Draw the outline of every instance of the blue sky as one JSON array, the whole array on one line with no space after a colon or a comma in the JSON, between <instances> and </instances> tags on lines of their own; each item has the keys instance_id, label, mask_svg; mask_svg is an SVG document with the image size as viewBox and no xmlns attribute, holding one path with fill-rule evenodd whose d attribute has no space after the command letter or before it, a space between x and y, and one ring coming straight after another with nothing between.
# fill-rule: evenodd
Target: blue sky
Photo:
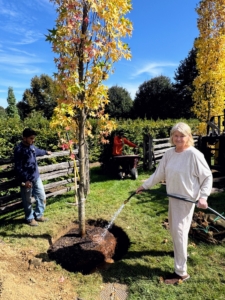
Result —
<instances>
[{"instance_id":1,"label":"blue sky","mask_svg":"<svg viewBox=\"0 0 225 300\"><path fill-rule=\"evenodd\" d=\"M134 98L139 86L145 81L160 75L168 76L173 80L174 74L181 61L185 59L193 46L194 39L198 36L196 7L199 2L198 0L133 0L133 10L128 16L133 23L134 30L132 37L127 40L132 52L132 61L122 60L115 65L115 73L111 75L105 84L109 86L117 85L126 88L133 98ZM30 81L36 75L46 74L50 76L56 71L53 59L54 55L51 50L51 44L45 41L45 34L48 34L47 29L53 29L56 16L55 11L52 3L47 0L0 0L0 106L7 108L7 103L8 87L13 87L14 92L17 102L21 101L24 90L30 87Z\"/></svg>"}]
</instances>

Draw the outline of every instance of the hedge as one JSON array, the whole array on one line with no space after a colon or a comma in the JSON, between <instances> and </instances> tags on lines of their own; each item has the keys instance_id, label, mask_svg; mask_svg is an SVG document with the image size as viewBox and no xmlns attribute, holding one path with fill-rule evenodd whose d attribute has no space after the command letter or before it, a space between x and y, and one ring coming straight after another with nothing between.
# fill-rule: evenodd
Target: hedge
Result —
<instances>
[{"instance_id":1,"label":"hedge","mask_svg":"<svg viewBox=\"0 0 225 300\"><path fill-rule=\"evenodd\" d=\"M22 136L22 132L25 127L30 127L37 131L36 146L43 149L47 149L53 151L59 151L60 149L57 129L50 128L49 121L43 117L40 113L35 113L23 121L11 118L0 118L0 158L7 158L13 156L14 146L21 141ZM144 134L149 134L156 138L168 137L171 127L176 123L181 121L189 124L192 129L194 135L198 135L198 129L199 121L195 119L186 120L184 119L178 119L174 120L170 119L166 120L144 120L140 119L134 120L127 119L129 120L116 120L117 128L119 130L123 129L127 138L138 145L142 149L143 137ZM93 138L88 138L89 152L89 158L90 162L94 162L99 161L105 152L109 151L110 146L106 144L100 144L98 134L97 120L91 119ZM108 139L110 141L114 133L114 131ZM128 147L126 151L130 151Z\"/></svg>"}]
</instances>

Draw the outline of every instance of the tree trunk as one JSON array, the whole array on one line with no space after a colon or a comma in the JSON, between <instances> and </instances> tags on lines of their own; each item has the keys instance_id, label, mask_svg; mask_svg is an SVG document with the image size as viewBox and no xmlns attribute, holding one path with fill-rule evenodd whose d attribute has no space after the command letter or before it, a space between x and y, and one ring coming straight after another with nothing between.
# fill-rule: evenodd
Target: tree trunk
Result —
<instances>
[{"instance_id":1,"label":"tree trunk","mask_svg":"<svg viewBox=\"0 0 225 300\"><path fill-rule=\"evenodd\" d=\"M86 176L85 174L86 178L85 191L85 196L87 196L89 194L90 190L90 176L89 171L90 173L89 169L90 171L89 160L89 153L88 144L86 141L85 148L85 166L86 174L85 172Z\"/></svg>"},{"instance_id":2,"label":"tree trunk","mask_svg":"<svg viewBox=\"0 0 225 300\"><path fill-rule=\"evenodd\" d=\"M79 152L80 166L79 171L80 169L79 195L78 199L79 223L79 230L81 237L85 236L86 232L85 227L85 204L86 198L85 200L86 194L86 170L85 170L88 153L86 153L85 125L87 115L86 117L85 109L83 107L80 112L79 121ZM84 76L84 58L83 54L84 48L84 37L81 38L80 47L78 53L79 61L78 68L79 78L79 82L80 86L83 86ZM88 17L88 2L84 0L83 5L83 16L82 31L82 35L85 36L87 32L88 23L86 20ZM80 99L83 104L85 97L85 92L83 91L80 95Z\"/></svg>"},{"instance_id":3,"label":"tree trunk","mask_svg":"<svg viewBox=\"0 0 225 300\"><path fill-rule=\"evenodd\" d=\"M80 172L79 193L78 201L79 215L79 228L80 234L82 237L86 235L85 228L85 200L86 202L85 195L85 185L86 181L85 166L86 153L85 148L85 115L84 111L81 111L81 113L79 123L79 151L80 169L79 167Z\"/></svg>"}]
</instances>

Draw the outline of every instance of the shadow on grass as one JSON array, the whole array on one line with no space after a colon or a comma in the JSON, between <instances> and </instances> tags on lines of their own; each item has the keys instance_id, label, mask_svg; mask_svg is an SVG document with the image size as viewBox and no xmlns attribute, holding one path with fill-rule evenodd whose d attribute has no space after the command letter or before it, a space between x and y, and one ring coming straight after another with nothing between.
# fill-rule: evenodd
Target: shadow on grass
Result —
<instances>
[{"instance_id":1,"label":"shadow on grass","mask_svg":"<svg viewBox=\"0 0 225 300\"><path fill-rule=\"evenodd\" d=\"M150 250L146 250L144 251L139 251L141 252L133 251L129 251L124 257L124 259L129 259L140 258L144 256L159 257L167 256L174 257L174 252L172 251L166 251Z\"/></svg>"},{"instance_id":2,"label":"shadow on grass","mask_svg":"<svg viewBox=\"0 0 225 300\"><path fill-rule=\"evenodd\" d=\"M17 220L17 219L22 217L23 215L24 217L24 212L23 208L22 208L14 210L3 212L0 216L0 224L2 225L11 224L9 223L15 224L22 223L25 221L21 220ZM22 202L21 205L22 207ZM15 218L16 220L14 220Z\"/></svg>"},{"instance_id":3,"label":"shadow on grass","mask_svg":"<svg viewBox=\"0 0 225 300\"><path fill-rule=\"evenodd\" d=\"M0 236L4 238L13 238L18 239L22 238L43 239L48 240L50 246L52 243L52 236L48 234L33 234L35 233L29 234L9 234L5 232L0 232ZM19 222L21 220L17 220L12 222L17 225L20 224L24 224L24 222L23 221Z\"/></svg>"},{"instance_id":4,"label":"shadow on grass","mask_svg":"<svg viewBox=\"0 0 225 300\"><path fill-rule=\"evenodd\" d=\"M94 167L90 169L90 179L91 183L103 182L111 180L119 181L122 180L118 178L116 174L110 173L110 171L106 172L103 171L101 167ZM150 172L148 173L147 174L145 170L144 172L142 168L138 168L138 174L141 175L146 174L148 177ZM130 180L135 180L130 177L126 177L128 178L124 178L123 181Z\"/></svg>"},{"instance_id":5,"label":"shadow on grass","mask_svg":"<svg viewBox=\"0 0 225 300\"><path fill-rule=\"evenodd\" d=\"M152 205L155 205L155 208L157 211L160 206L162 210L157 212L157 214L166 212L168 209L168 198L166 194L166 191L165 186L160 186L160 187L149 190L144 191L141 193L135 195L135 196L137 199L138 200L137 205L142 205L146 203L152 203Z\"/></svg>"},{"instance_id":6,"label":"shadow on grass","mask_svg":"<svg viewBox=\"0 0 225 300\"><path fill-rule=\"evenodd\" d=\"M0 212L0 223L1 225L12 224L16 225L20 224L25 223L24 218L24 211L22 202L20 203L15 208L14 206L10 206ZM56 197L47 198L47 206L55 204L55 203L64 202L69 199L68 203L72 204L71 200L74 196L74 194L73 192L69 192L67 193L62 195L54 196ZM35 204L33 204L33 209L35 208ZM22 220L18 220L18 218L23 218Z\"/></svg>"},{"instance_id":7,"label":"shadow on grass","mask_svg":"<svg viewBox=\"0 0 225 300\"><path fill-rule=\"evenodd\" d=\"M109 174L104 174L103 169L102 171L101 167L94 167L90 169L90 183L105 182L111 180L120 180L118 179L113 176Z\"/></svg>"},{"instance_id":8,"label":"shadow on grass","mask_svg":"<svg viewBox=\"0 0 225 300\"><path fill-rule=\"evenodd\" d=\"M162 269L154 267L141 265L142 264L137 263L134 265L127 264L127 263L123 261L119 261L114 265L110 267L111 268L106 271L107 270L99 270L105 283L112 282L117 282L124 283L128 285L132 284L136 281L141 280L155 281L156 279L159 283L159 277L165 278L168 275L169 271L162 271Z\"/></svg>"}]
</instances>

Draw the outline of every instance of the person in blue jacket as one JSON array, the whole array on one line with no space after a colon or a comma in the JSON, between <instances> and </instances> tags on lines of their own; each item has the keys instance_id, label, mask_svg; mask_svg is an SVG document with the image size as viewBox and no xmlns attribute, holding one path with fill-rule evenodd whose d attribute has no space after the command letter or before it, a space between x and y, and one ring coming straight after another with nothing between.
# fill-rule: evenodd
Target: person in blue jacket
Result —
<instances>
[{"instance_id":1,"label":"person in blue jacket","mask_svg":"<svg viewBox=\"0 0 225 300\"><path fill-rule=\"evenodd\" d=\"M14 151L14 157L15 169L16 177L19 182L21 191L21 195L24 208L26 222L31 226L38 226L38 222L44 222L48 220L44 215L45 208L46 204L46 197L42 181L40 177L36 156L50 155L52 152L44 150L38 148L33 145L35 141L36 132L30 128L25 128L23 132L23 137L22 142L17 145ZM32 198L36 204L34 211L32 205Z\"/></svg>"}]
</instances>

